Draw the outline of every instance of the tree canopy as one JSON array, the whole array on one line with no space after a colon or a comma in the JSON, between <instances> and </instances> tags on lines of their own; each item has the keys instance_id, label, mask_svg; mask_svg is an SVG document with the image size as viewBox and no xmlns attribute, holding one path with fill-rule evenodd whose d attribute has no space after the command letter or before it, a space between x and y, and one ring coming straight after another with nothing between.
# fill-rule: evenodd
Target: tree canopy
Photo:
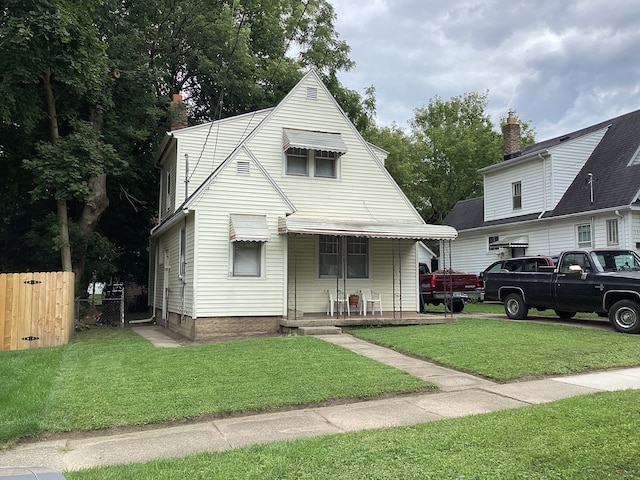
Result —
<instances>
[{"instance_id":1,"label":"tree canopy","mask_svg":"<svg viewBox=\"0 0 640 480\"><path fill-rule=\"evenodd\" d=\"M335 14L327 0L260 0L229 2L217 0L154 0L147 2L112 0L5 0L0 7L0 81L4 100L0 105L0 172L5 180L1 186L4 201L0 209L0 271L74 269L77 282L88 282L89 277L132 274L141 282L146 281L148 233L157 210L157 172L154 165L154 152L168 125L167 109L172 92L184 94L191 122L209 121L275 105L310 67L316 69L353 119L365 127L370 119L362 109L360 95L344 88L337 79L337 72L353 67L347 44L339 39L333 25Z\"/></svg>"},{"instance_id":2,"label":"tree canopy","mask_svg":"<svg viewBox=\"0 0 640 480\"><path fill-rule=\"evenodd\" d=\"M477 170L502 160L503 143L501 134L497 132L486 111L488 96L486 92L464 94L445 100L437 96L431 99L426 106L416 108L410 124L410 131L406 132L395 124L390 127L370 128L366 135L367 139L390 152L387 162L387 168L427 223L440 223L457 201L483 195L483 179ZM534 142L535 132L527 122L521 122L523 146Z\"/></svg>"}]
</instances>

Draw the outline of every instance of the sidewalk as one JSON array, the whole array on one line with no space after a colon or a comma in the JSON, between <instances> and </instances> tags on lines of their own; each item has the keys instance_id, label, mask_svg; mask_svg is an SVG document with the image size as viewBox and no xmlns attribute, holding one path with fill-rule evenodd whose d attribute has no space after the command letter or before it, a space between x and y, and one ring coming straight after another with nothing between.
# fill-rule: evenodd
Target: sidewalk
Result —
<instances>
[{"instance_id":1,"label":"sidewalk","mask_svg":"<svg viewBox=\"0 0 640 480\"><path fill-rule=\"evenodd\" d=\"M640 389L640 367L507 384L500 384L425 362L361 340L346 334L317 337L368 357L406 371L413 375L436 384L443 393L428 393L325 407L310 408L224 419L164 428L149 427L142 431L77 439L72 437L21 445L11 450L0 451L0 465L45 466L59 471L84 469L94 466L145 461L157 458L180 456L206 451L220 451L252 444L378 428L413 424L544 403L586 393L627 389ZM137 332L162 347L177 347L181 344L163 335L161 326L136 327Z\"/></svg>"}]
</instances>

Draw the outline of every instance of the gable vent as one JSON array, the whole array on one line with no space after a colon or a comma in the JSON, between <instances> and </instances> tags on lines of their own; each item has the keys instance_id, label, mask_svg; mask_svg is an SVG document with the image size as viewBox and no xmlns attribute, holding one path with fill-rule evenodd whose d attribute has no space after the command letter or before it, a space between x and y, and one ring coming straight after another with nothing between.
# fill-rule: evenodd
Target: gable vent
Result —
<instances>
[{"instance_id":1,"label":"gable vent","mask_svg":"<svg viewBox=\"0 0 640 480\"><path fill-rule=\"evenodd\" d=\"M249 175L250 173L250 163L246 161L238 161L236 165L236 173L239 175Z\"/></svg>"},{"instance_id":2,"label":"gable vent","mask_svg":"<svg viewBox=\"0 0 640 480\"><path fill-rule=\"evenodd\" d=\"M318 96L318 92L317 88L313 87L307 87L306 94L306 98L309 100L317 100Z\"/></svg>"}]
</instances>

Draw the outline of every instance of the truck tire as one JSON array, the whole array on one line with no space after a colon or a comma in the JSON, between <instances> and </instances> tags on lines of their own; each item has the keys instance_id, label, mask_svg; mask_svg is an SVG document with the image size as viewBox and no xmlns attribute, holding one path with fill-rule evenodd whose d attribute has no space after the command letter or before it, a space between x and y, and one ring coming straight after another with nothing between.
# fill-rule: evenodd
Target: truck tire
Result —
<instances>
[{"instance_id":1,"label":"truck tire","mask_svg":"<svg viewBox=\"0 0 640 480\"><path fill-rule=\"evenodd\" d=\"M446 301L446 307L448 311L455 313L459 313L463 311L465 303L461 300L453 300L452 302L450 301Z\"/></svg>"},{"instance_id":2,"label":"truck tire","mask_svg":"<svg viewBox=\"0 0 640 480\"><path fill-rule=\"evenodd\" d=\"M521 294L517 293L511 293L506 297L504 305L505 312L508 318L518 320L527 319L529 307L526 304Z\"/></svg>"},{"instance_id":3,"label":"truck tire","mask_svg":"<svg viewBox=\"0 0 640 480\"><path fill-rule=\"evenodd\" d=\"M576 312L564 311L555 310L556 315L560 318L563 319L569 319L573 318L576 314Z\"/></svg>"},{"instance_id":4,"label":"truck tire","mask_svg":"<svg viewBox=\"0 0 640 480\"><path fill-rule=\"evenodd\" d=\"M637 302L630 300L620 300L612 306L609 312L609 321L613 328L619 332L624 333L636 334L640 332L640 306Z\"/></svg>"}]
</instances>

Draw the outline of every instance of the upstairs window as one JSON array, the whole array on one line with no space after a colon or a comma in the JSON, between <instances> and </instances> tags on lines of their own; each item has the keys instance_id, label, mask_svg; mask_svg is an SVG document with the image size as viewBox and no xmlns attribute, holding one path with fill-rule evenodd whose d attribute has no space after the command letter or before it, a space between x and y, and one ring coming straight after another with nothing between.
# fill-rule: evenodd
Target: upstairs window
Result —
<instances>
[{"instance_id":1,"label":"upstairs window","mask_svg":"<svg viewBox=\"0 0 640 480\"><path fill-rule=\"evenodd\" d=\"M321 178L338 178L338 161L339 155L335 152L315 150L310 150L298 148L289 148L286 152L286 174L298 176L311 176Z\"/></svg>"},{"instance_id":2,"label":"upstairs window","mask_svg":"<svg viewBox=\"0 0 640 480\"><path fill-rule=\"evenodd\" d=\"M286 175L292 175L307 176L309 175L308 160L308 152L306 149L296 148L289 148L286 153Z\"/></svg>"},{"instance_id":3,"label":"upstairs window","mask_svg":"<svg viewBox=\"0 0 640 480\"><path fill-rule=\"evenodd\" d=\"M328 178L337 178L337 156L336 152L320 151L315 151L314 160L314 176Z\"/></svg>"},{"instance_id":4,"label":"upstairs window","mask_svg":"<svg viewBox=\"0 0 640 480\"><path fill-rule=\"evenodd\" d=\"M522 205L522 191L521 182L513 182L512 185L512 198L513 210L517 210L521 209Z\"/></svg>"}]
</instances>

